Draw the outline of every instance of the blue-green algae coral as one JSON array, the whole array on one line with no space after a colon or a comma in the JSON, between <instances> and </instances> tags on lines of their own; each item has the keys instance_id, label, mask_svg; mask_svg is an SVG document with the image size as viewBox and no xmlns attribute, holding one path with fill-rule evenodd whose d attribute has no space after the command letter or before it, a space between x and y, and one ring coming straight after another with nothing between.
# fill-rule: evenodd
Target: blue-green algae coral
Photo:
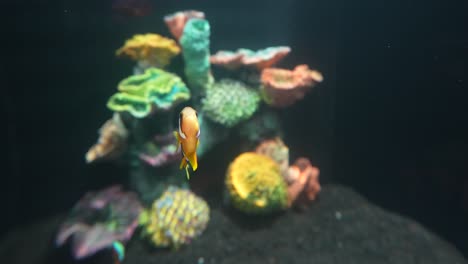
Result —
<instances>
[{"instance_id":1,"label":"blue-green algae coral","mask_svg":"<svg viewBox=\"0 0 468 264\"><path fill-rule=\"evenodd\" d=\"M176 75L158 68L147 68L143 74L133 75L121 81L118 86L119 92L113 95L109 100L107 104L108 108L117 112L127 111L136 118L141 118L145 117L155 110L169 110L180 103L189 100L191 95L189 90L181 78Z\"/></svg>"},{"instance_id":2,"label":"blue-green algae coral","mask_svg":"<svg viewBox=\"0 0 468 264\"><path fill-rule=\"evenodd\" d=\"M185 64L185 72L189 85L194 88L204 90L208 88L213 83L213 78L211 74L210 59L210 24L206 19L195 18L187 21L183 31L182 37L179 39L183 50L183 56Z\"/></svg>"}]
</instances>

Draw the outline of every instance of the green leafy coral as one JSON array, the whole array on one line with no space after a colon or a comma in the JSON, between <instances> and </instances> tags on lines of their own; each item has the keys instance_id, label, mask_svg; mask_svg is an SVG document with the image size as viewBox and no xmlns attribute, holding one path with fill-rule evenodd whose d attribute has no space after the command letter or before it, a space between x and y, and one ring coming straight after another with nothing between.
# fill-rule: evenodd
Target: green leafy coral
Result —
<instances>
[{"instance_id":1,"label":"green leafy coral","mask_svg":"<svg viewBox=\"0 0 468 264\"><path fill-rule=\"evenodd\" d=\"M250 118L257 111L260 101L260 97L257 91L246 86L244 83L229 79L224 79L215 83L214 83L212 87L207 90L206 96L202 101L202 109L206 116L215 122L230 128Z\"/></svg>"},{"instance_id":2,"label":"green leafy coral","mask_svg":"<svg viewBox=\"0 0 468 264\"><path fill-rule=\"evenodd\" d=\"M154 68L149 68L142 74L131 76L121 81L118 86L119 92L113 95L109 100L107 104L108 108L117 112L127 111L135 117L140 118L146 117L154 110L169 110L181 102L186 101L190 99L190 92L186 85L178 76L160 69Z\"/></svg>"}]
</instances>

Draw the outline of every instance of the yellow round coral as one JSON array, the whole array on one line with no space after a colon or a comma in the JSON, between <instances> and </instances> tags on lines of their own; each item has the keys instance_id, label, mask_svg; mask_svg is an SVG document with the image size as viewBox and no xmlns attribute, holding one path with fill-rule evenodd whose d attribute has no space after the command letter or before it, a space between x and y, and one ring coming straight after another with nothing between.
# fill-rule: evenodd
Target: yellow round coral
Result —
<instances>
[{"instance_id":1,"label":"yellow round coral","mask_svg":"<svg viewBox=\"0 0 468 264\"><path fill-rule=\"evenodd\" d=\"M116 56L127 56L134 60L140 61L144 61L148 63L153 66L162 68L168 65L173 57L180 53L180 48L174 40L167 38L157 34L137 34L130 39L126 41L123 47L119 48L116 52Z\"/></svg>"},{"instance_id":2,"label":"yellow round coral","mask_svg":"<svg viewBox=\"0 0 468 264\"><path fill-rule=\"evenodd\" d=\"M181 189L174 186L169 186L160 198L153 202L152 207L141 214L139 220L140 224L143 228L143 235L148 237L154 246L159 247L171 247L176 249L185 244L189 243L204 231L209 221L210 210L208 205L204 200L188 190Z\"/></svg>"},{"instance_id":3,"label":"yellow round coral","mask_svg":"<svg viewBox=\"0 0 468 264\"><path fill-rule=\"evenodd\" d=\"M228 167L225 184L231 201L234 207L244 212L251 214L260 214L280 210L286 208L287 202L287 189L286 184L280 173L280 169L277 163L270 157L252 152L247 152L238 156Z\"/></svg>"}]
</instances>

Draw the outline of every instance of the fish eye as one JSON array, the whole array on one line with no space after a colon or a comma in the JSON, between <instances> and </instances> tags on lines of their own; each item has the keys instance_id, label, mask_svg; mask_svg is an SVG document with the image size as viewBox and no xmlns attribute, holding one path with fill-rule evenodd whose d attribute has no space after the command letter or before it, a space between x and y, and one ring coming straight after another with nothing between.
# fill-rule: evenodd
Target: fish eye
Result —
<instances>
[{"instance_id":1,"label":"fish eye","mask_svg":"<svg viewBox=\"0 0 468 264\"><path fill-rule=\"evenodd\" d=\"M199 112L195 111L195 114L198 119L198 113Z\"/></svg>"},{"instance_id":2,"label":"fish eye","mask_svg":"<svg viewBox=\"0 0 468 264\"><path fill-rule=\"evenodd\" d=\"M182 119L183 115L182 111L179 115L179 118Z\"/></svg>"}]
</instances>

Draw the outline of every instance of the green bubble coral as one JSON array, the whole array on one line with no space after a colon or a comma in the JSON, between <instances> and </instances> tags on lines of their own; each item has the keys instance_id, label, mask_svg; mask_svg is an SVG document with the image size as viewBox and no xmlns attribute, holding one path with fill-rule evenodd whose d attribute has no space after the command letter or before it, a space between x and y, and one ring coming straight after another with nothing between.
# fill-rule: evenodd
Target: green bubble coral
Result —
<instances>
[{"instance_id":1,"label":"green bubble coral","mask_svg":"<svg viewBox=\"0 0 468 264\"><path fill-rule=\"evenodd\" d=\"M149 238L150 242L157 247L171 247L176 249L183 245L188 243L204 231L209 221L209 216L210 210L208 205L203 199L198 197L188 190L179 188L173 186L169 186L162 196L154 202L151 208L140 215L140 224L143 228L143 235Z\"/></svg>"},{"instance_id":2,"label":"green bubble coral","mask_svg":"<svg viewBox=\"0 0 468 264\"><path fill-rule=\"evenodd\" d=\"M186 101L190 99L190 92L183 81L176 75L157 68L148 68L143 74L135 75L129 77L121 81L118 86L119 92L113 95L109 100L107 104L108 108L117 112L127 111L135 117L140 118L145 117L155 110L170 110L181 102Z\"/></svg>"},{"instance_id":3,"label":"green bubble coral","mask_svg":"<svg viewBox=\"0 0 468 264\"><path fill-rule=\"evenodd\" d=\"M214 83L212 87L206 91L206 96L202 101L202 110L206 115L209 118L215 122L230 128L251 117L255 113L258 108L260 100L259 93L255 90L248 87L245 84L241 82L229 79L224 79L215 83Z\"/></svg>"},{"instance_id":4,"label":"green bubble coral","mask_svg":"<svg viewBox=\"0 0 468 264\"><path fill-rule=\"evenodd\" d=\"M247 152L238 156L229 166L226 176L225 183L229 199L235 208L243 212L250 214L263 214L285 209L287 206L287 187L285 181L281 175L279 165L270 157L252 152Z\"/></svg>"},{"instance_id":5,"label":"green bubble coral","mask_svg":"<svg viewBox=\"0 0 468 264\"><path fill-rule=\"evenodd\" d=\"M184 28L182 36L180 39L180 43L182 47L183 53L182 52L185 64L185 72L189 85L197 89L205 90L212 84L213 78L211 74L210 59L210 26L208 21L204 19L194 18L189 20L188 20Z\"/></svg>"}]
</instances>

